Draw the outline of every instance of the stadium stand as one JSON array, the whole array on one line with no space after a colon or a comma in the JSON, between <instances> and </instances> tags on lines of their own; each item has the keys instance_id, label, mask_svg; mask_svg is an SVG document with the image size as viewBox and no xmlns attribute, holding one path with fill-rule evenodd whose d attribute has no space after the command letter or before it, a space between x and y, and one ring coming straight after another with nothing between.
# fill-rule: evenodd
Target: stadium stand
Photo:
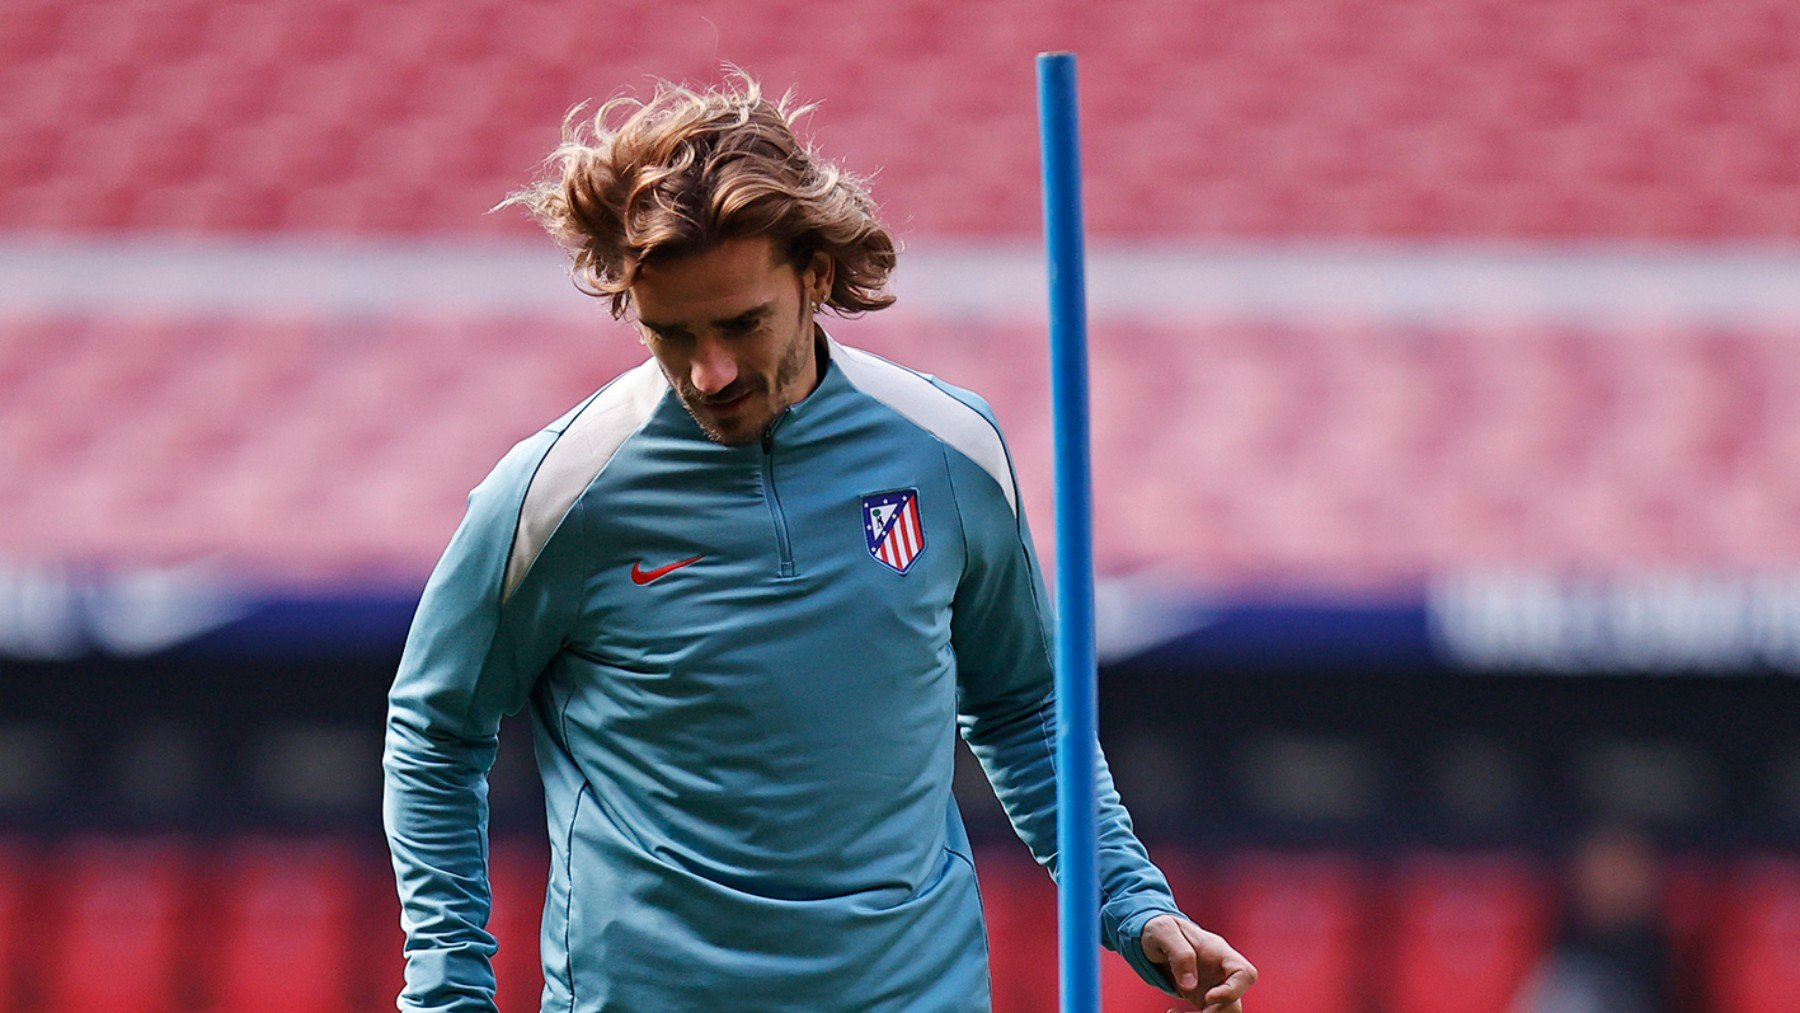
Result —
<instances>
[{"instance_id":1,"label":"stadium stand","mask_svg":"<svg viewBox=\"0 0 1800 1013\"><path fill-rule=\"evenodd\" d=\"M11 840L0 842L0 996L19 996L20 982L25 963L26 940L33 923L32 912L26 907L29 884L29 870L34 866L27 846Z\"/></svg>"},{"instance_id":2,"label":"stadium stand","mask_svg":"<svg viewBox=\"0 0 1800 1013\"><path fill-rule=\"evenodd\" d=\"M490 926L501 946L494 959L500 991L497 1000L502 1009L532 1009L538 1003L542 977L538 944L539 922L543 909L550 861L547 849L540 844L527 845L522 842L509 842L497 846L491 854L494 912Z\"/></svg>"},{"instance_id":3,"label":"stadium stand","mask_svg":"<svg viewBox=\"0 0 1800 1013\"><path fill-rule=\"evenodd\" d=\"M1800 994L1800 966L1794 958L1800 951L1800 869L1792 860L1752 859L1743 865L1727 888L1730 901L1725 905L1714 952L1713 979L1718 983L1717 1008L1757 1013L1778 1013L1792 1009L1795 996Z\"/></svg>"},{"instance_id":4,"label":"stadium stand","mask_svg":"<svg viewBox=\"0 0 1800 1013\"><path fill-rule=\"evenodd\" d=\"M1363 871L1351 860L1338 855L1288 856L1254 854L1238 858L1215 911L1214 926L1244 952L1258 954L1253 959L1268 983L1258 996L1258 1007L1273 1013L1302 1013L1313 1010L1354 1008L1364 998L1360 969L1366 966L1366 955L1360 952L1367 934L1364 924Z\"/></svg>"},{"instance_id":5,"label":"stadium stand","mask_svg":"<svg viewBox=\"0 0 1800 1013\"><path fill-rule=\"evenodd\" d=\"M184 1000L183 927L197 925L186 908L194 901L192 856L181 842L95 839L75 843L62 851L57 890L45 915L56 939L42 960L44 1007L69 1010L112 1010L121 1013L157 1013L180 1006Z\"/></svg>"},{"instance_id":6,"label":"stadium stand","mask_svg":"<svg viewBox=\"0 0 1800 1013\"><path fill-rule=\"evenodd\" d=\"M1052 1008L1056 1003L1057 985L1054 969L1057 961L1057 940L1051 928L1056 922L1056 893L1042 872L1027 857L1014 853L976 856L990 952L991 982L995 1007L1021 1010Z\"/></svg>"},{"instance_id":7,"label":"stadium stand","mask_svg":"<svg viewBox=\"0 0 1800 1013\"><path fill-rule=\"evenodd\" d=\"M209 943L213 953L203 966L211 972L203 1008L222 1011L268 1008L272 1003L295 1013L331 1013L344 1007L353 958L353 914L361 893L354 862L341 845L248 840L233 843L211 887L216 903L217 934Z\"/></svg>"},{"instance_id":8,"label":"stadium stand","mask_svg":"<svg viewBox=\"0 0 1800 1013\"><path fill-rule=\"evenodd\" d=\"M0 932L46 934L31 944L31 960L8 962L16 984L0 995L0 1010L377 1010L391 1008L400 939L383 862L337 844L265 838L216 846L182 840L145 845L111 840L74 840L48 846L38 860L57 870L60 887L14 890ZM1484 1013L1508 1009L1499 981L1516 981L1544 950L1555 905L1545 901L1539 872L1514 857L1418 854L1391 862L1337 855L1261 853L1222 863L1171 849L1184 896L1211 897L1216 926L1255 952L1269 988L1262 1005L1277 1011L1390 1009L1419 1013ZM1754 857L1715 871L1690 870L1693 886L1728 896L1713 958L1696 983L1708 1010L1778 1013L1791 1008L1800 869L1792 860ZM978 854L998 1011L1055 1008L1055 895L1047 876L1016 848ZM502 1009L533 1008L541 981L536 962L537 916L545 877L540 848L508 842L495 851L497 967ZM1141 984L1117 958L1107 957L1106 1009L1123 1013L1161 1013L1172 1001ZM0 852L0 883L17 882L24 870L15 848ZM27 902L36 913L29 923L18 913ZM1372 982L1368 968L1388 969Z\"/></svg>"},{"instance_id":9,"label":"stadium stand","mask_svg":"<svg viewBox=\"0 0 1800 1013\"><path fill-rule=\"evenodd\" d=\"M1600 328L1499 326L1306 328L1292 325L1108 321L1096 328L1094 374L1098 549L1109 572L1168 566L1223 584L1303 579L1347 586L1393 584L1456 568L1506 564L1603 574L1644 567L1750 571L1800 563L1800 486L1782 466L1800 429L1800 353L1778 329L1667 328L1657 333ZM579 318L146 318L122 316L0 318L0 433L11 463L0 471L0 552L16 559L141 563L213 557L265 575L414 577L429 567L460 515L465 494L512 442L548 422L644 353L626 332ZM1049 436L1040 339L1029 326L963 325L874 317L838 325L840 335L985 393L1007 426L1031 511L1049 529Z\"/></svg>"},{"instance_id":10,"label":"stadium stand","mask_svg":"<svg viewBox=\"0 0 1800 1013\"><path fill-rule=\"evenodd\" d=\"M1403 862L1396 871L1390 897L1396 927L1392 944L1397 958L1392 1009L1408 1013L1505 1013L1514 988L1550 943L1545 883L1529 864L1511 855L1470 858L1430 855Z\"/></svg>"},{"instance_id":11,"label":"stadium stand","mask_svg":"<svg viewBox=\"0 0 1800 1013\"><path fill-rule=\"evenodd\" d=\"M1798 12L1775 0L1740 3L1506 0L1454 5L1151 0L1124 17L1087 3L1016 0L972 6L940 2L746 5L717 1L672 8L642 0L609 4L603 19L575 0L521 6L486 0L458 5L454 17L418 2L231 3L28 0L10 5L0 37L6 84L0 90L0 228L23 230L523 234L517 217L481 214L533 170L574 97L606 95L649 74L708 79L725 59L826 103L819 130L824 151L880 173L880 195L911 235L1028 236L1036 233L1031 82L1017 54L1081 45L1090 151L1089 223L1099 235L1707 238L1800 236ZM783 24L838 43L798 51Z\"/></svg>"}]
</instances>

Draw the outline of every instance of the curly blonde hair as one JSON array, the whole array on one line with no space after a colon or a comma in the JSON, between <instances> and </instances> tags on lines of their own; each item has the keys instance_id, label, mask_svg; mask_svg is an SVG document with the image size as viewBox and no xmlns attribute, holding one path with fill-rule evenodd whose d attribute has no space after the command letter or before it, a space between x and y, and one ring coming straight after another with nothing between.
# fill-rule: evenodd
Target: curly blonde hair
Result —
<instances>
[{"instance_id":1,"label":"curly blonde hair","mask_svg":"<svg viewBox=\"0 0 1800 1013\"><path fill-rule=\"evenodd\" d=\"M820 158L796 136L795 121L813 107L792 105L791 93L774 103L764 98L754 78L734 69L723 87L698 91L663 80L648 101L621 96L603 103L590 118L579 105L565 117L562 142L547 161L549 176L509 196L500 206L523 205L572 256L575 285L590 295L608 299L613 317L622 317L629 303L629 291L643 262L702 252L727 239L767 235L797 267L823 252L834 264L832 290L823 304L844 315L883 309L895 300L885 289L896 260L896 243L878 220L865 181Z\"/></svg>"}]
</instances>

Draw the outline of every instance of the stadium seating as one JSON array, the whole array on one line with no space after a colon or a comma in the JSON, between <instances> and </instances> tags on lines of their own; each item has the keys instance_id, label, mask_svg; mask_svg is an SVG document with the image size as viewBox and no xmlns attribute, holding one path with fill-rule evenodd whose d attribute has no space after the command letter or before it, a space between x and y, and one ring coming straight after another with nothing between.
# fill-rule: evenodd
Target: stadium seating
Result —
<instances>
[{"instance_id":1,"label":"stadium seating","mask_svg":"<svg viewBox=\"0 0 1800 1013\"><path fill-rule=\"evenodd\" d=\"M1652 239L1800 236L1797 75L1791 43L1800 15L1780 0L1719 3L1589 0L1575 10L1549 0L1430 4L1143 0L1125 17L1088 3L1011 0L971 7L942 0L814 6L621 1L599 20L578 0L533 4L275 0L258 4L19 1L0 30L0 230L520 234L520 216L482 213L534 172L569 105L662 75L709 81L726 59L825 105L816 122L823 151L877 177L877 195L909 234L1031 236L1036 230L1030 54L1079 44L1083 61L1091 228L1110 236L1605 236Z\"/></svg>"},{"instance_id":2,"label":"stadium seating","mask_svg":"<svg viewBox=\"0 0 1800 1013\"><path fill-rule=\"evenodd\" d=\"M1256 994L1255 1006L1270 1013L1304 1013L1315 1010L1351 1010L1361 1003L1365 982L1359 972L1367 963L1360 949L1367 934L1363 923L1365 881L1356 862L1337 855L1285 856L1254 854L1236 860L1214 918L1214 927L1255 962L1263 977Z\"/></svg>"},{"instance_id":3,"label":"stadium seating","mask_svg":"<svg viewBox=\"0 0 1800 1013\"><path fill-rule=\"evenodd\" d=\"M356 852L358 874L356 880L360 887L353 927L354 957L347 985L351 996L348 1008L383 1013L392 1008L404 985L404 939L391 859L379 850L364 850L359 848Z\"/></svg>"},{"instance_id":4,"label":"stadium seating","mask_svg":"<svg viewBox=\"0 0 1800 1013\"><path fill-rule=\"evenodd\" d=\"M995 1008L1020 1010L1057 1008L1057 917L1055 889L1047 874L1019 849L1002 854L977 854L977 863L988 936L992 990Z\"/></svg>"},{"instance_id":5,"label":"stadium seating","mask_svg":"<svg viewBox=\"0 0 1800 1013\"><path fill-rule=\"evenodd\" d=\"M1800 564L1800 485L1781 464L1796 447L1800 403L1779 393L1800 381L1800 347L1776 330L1688 328L1641 335L1571 327L1341 328L1107 320L1096 329L1093 364L1097 548L1104 569L1176 568L1228 586L1275 579L1348 586L1391 584L1461 567L1501 564L1604 574L1649 566L1694 571L1750 571ZM639 344L584 317L153 317L119 315L0 318L0 515L0 555L24 561L137 563L208 558L261 575L416 579L442 549L472 487L504 450L644 354ZM1029 325L950 326L909 317L842 323L839 335L985 393L1008 428L1029 509L1047 531L1051 476L1042 341Z\"/></svg>"},{"instance_id":6,"label":"stadium seating","mask_svg":"<svg viewBox=\"0 0 1800 1013\"><path fill-rule=\"evenodd\" d=\"M54 941L41 970L40 986L47 1009L105 1011L117 1013L162 1013L185 1006L191 982L185 975L183 927L190 924L187 906L194 897L192 855L177 842L97 839L71 845L60 855L61 865L54 873L60 886L47 919Z\"/></svg>"},{"instance_id":7,"label":"stadium seating","mask_svg":"<svg viewBox=\"0 0 1800 1013\"><path fill-rule=\"evenodd\" d=\"M549 869L548 847L511 842L498 845L491 852L491 872L494 909L489 928L500 946L493 961L499 988L498 1003L502 1010L537 1008L544 981L539 948L540 924Z\"/></svg>"},{"instance_id":8,"label":"stadium seating","mask_svg":"<svg viewBox=\"0 0 1800 1013\"><path fill-rule=\"evenodd\" d=\"M1800 950L1800 872L1791 861L1765 859L1747 861L1729 887L1729 903L1724 906L1713 952L1712 980L1716 983L1718 1008L1747 1013L1786 1013L1794 1008L1795 997L1800 994L1800 963L1795 959Z\"/></svg>"},{"instance_id":9,"label":"stadium seating","mask_svg":"<svg viewBox=\"0 0 1800 1013\"><path fill-rule=\"evenodd\" d=\"M33 926L33 914L27 905L30 875L36 866L31 849L18 841L0 841L0 997L20 995L21 973L26 961L26 948Z\"/></svg>"},{"instance_id":10,"label":"stadium seating","mask_svg":"<svg viewBox=\"0 0 1800 1013\"><path fill-rule=\"evenodd\" d=\"M1547 884L1526 862L1511 856L1458 857L1421 856L1401 864L1390 891L1397 972L1389 977L1394 993L1391 1008L1399 1013L1505 1013L1521 980L1549 944Z\"/></svg>"},{"instance_id":11,"label":"stadium seating","mask_svg":"<svg viewBox=\"0 0 1800 1013\"><path fill-rule=\"evenodd\" d=\"M446 11L417 2L233 4L28 1L12 5L0 34L0 234L256 233L291 240L352 233L490 239L522 233L520 217L481 214L545 154L566 103L659 72L709 77L725 57L827 103L818 119L826 152L880 172L878 191L904 233L976 240L1036 231L1027 52L1081 40L1090 152L1089 223L1100 235L1749 239L1800 236L1795 120L1794 8L1768 0L1730 5L1591 0L1574 19L1549 2L1427 5L1338 0L1322 5L1146 0L1132 17L1100 17L1089 3L852 3L805 10L813 36L843 43L800 51L767 11L719 2L611 4L604 31L570 0L523 8L482 0ZM1098 552L1109 571L1165 567L1222 582L1385 583L1485 563L1575 572L1768 570L1800 561L1800 487L1788 479L1800 348L1777 326L1507 324L1226 324L1198 320L1103 321L1095 343ZM588 320L426 317L157 314L125 306L115 314L0 315L0 556L50 564L215 558L262 575L415 577L443 545L467 490L509 442L556 414L637 353L629 342L593 340ZM1050 476L1040 337L1021 320L961 326L870 318L843 333L984 392L1008 424L1031 510L1046 526Z\"/></svg>"},{"instance_id":12,"label":"stadium seating","mask_svg":"<svg viewBox=\"0 0 1800 1013\"><path fill-rule=\"evenodd\" d=\"M354 953L353 913L360 899L356 863L341 846L247 841L234 846L212 888L217 898L217 930L209 944L215 948L207 966L213 971L206 1008L224 1011L254 1009L281 1010L287 1013L332 1013L345 1007Z\"/></svg>"},{"instance_id":13,"label":"stadium seating","mask_svg":"<svg viewBox=\"0 0 1800 1013\"><path fill-rule=\"evenodd\" d=\"M97 838L7 843L0 849L0 976L0 1010L357 1010L389 1009L398 990L401 940L388 863L365 842L261 837L206 843L184 839ZM1391 1009L1403 1013L1484 1013L1505 1010L1520 976L1545 951L1556 906L1540 868L1519 854L1423 854L1378 862L1335 854L1244 853L1214 857L1162 846L1154 849L1188 911L1252 955L1264 976L1255 993L1259 1010ZM1797 987L1792 960L1800 918L1800 868L1791 857L1762 856L1719 867L1677 862L1670 884L1669 929L1679 954L1704 944L1705 962L1691 967L1702 1012L1787 1013ZM1031 1013L1056 1007L1056 892L1048 877L1016 844L978 854L997 1013ZM495 962L502 1009L534 1008L541 983L536 936L548 855L541 842L502 840L493 849L494 933L502 945ZM1121 960L1108 953L1102 961L1106 1009L1120 1013L1160 1013L1180 1003L1140 983Z\"/></svg>"}]
</instances>

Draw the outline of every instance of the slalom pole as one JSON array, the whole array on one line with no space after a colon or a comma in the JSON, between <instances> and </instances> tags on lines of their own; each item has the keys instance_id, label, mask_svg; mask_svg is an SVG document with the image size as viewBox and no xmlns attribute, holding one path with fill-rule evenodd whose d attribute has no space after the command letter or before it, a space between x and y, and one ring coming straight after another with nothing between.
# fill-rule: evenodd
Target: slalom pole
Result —
<instances>
[{"instance_id":1,"label":"slalom pole","mask_svg":"<svg viewBox=\"0 0 1800 1013\"><path fill-rule=\"evenodd\" d=\"M1071 53L1043 53L1036 57L1045 220L1049 275L1052 408L1055 450L1057 624L1055 650L1057 809L1058 814L1060 1007L1063 1013L1099 1013L1100 894L1097 870L1097 703L1085 283L1075 56Z\"/></svg>"}]
</instances>

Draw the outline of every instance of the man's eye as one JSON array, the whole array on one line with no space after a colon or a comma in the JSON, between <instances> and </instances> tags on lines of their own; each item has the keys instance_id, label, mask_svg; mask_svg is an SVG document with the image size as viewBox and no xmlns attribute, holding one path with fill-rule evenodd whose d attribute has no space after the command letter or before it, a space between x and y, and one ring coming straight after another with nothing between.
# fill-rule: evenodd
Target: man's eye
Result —
<instances>
[{"instance_id":1,"label":"man's eye","mask_svg":"<svg viewBox=\"0 0 1800 1013\"><path fill-rule=\"evenodd\" d=\"M734 321L727 324L723 328L726 333L736 335L742 335L750 333L757 328L759 321L752 320L748 321Z\"/></svg>"}]
</instances>

